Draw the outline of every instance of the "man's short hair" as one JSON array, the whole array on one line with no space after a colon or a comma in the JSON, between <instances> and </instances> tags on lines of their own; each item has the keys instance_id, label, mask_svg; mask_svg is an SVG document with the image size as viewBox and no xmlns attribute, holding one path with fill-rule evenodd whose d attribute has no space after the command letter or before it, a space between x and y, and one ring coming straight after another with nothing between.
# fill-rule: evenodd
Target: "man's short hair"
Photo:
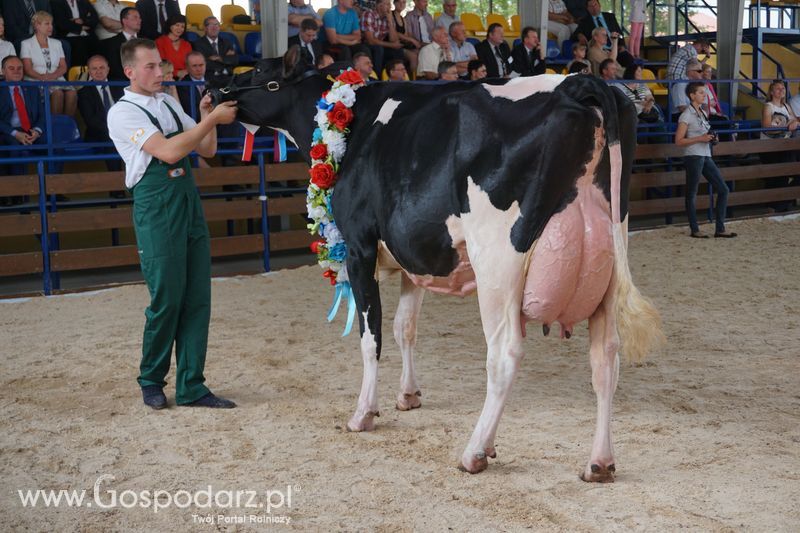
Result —
<instances>
[{"instance_id":1,"label":"man's short hair","mask_svg":"<svg viewBox=\"0 0 800 533\"><path fill-rule=\"evenodd\" d=\"M300 31L304 31L311 30L318 31L319 27L316 21L312 18L306 18L301 21L300 27Z\"/></svg>"},{"instance_id":2,"label":"man's short hair","mask_svg":"<svg viewBox=\"0 0 800 533\"><path fill-rule=\"evenodd\" d=\"M2 59L2 63L0 64L0 68L4 69L6 65L9 60L18 59L21 63L21 59L18 56L14 55L11 55L7 56Z\"/></svg>"},{"instance_id":3,"label":"man's short hair","mask_svg":"<svg viewBox=\"0 0 800 533\"><path fill-rule=\"evenodd\" d=\"M482 67L485 66L483 62L479 60L470 60L467 65L467 71L469 76L471 76L472 72L476 71Z\"/></svg>"},{"instance_id":4,"label":"man's short hair","mask_svg":"<svg viewBox=\"0 0 800 533\"><path fill-rule=\"evenodd\" d=\"M687 97L690 97L697 89L701 87L705 88L705 82L694 81L688 83L685 88L685 93Z\"/></svg>"},{"instance_id":5,"label":"man's short hair","mask_svg":"<svg viewBox=\"0 0 800 533\"><path fill-rule=\"evenodd\" d=\"M525 26L521 31L521 32L520 36L522 40L524 40L530 32L536 32L538 37L538 33L535 28L534 28L530 26Z\"/></svg>"},{"instance_id":6,"label":"man's short hair","mask_svg":"<svg viewBox=\"0 0 800 533\"><path fill-rule=\"evenodd\" d=\"M194 50L186 54L185 59L185 61L188 65L190 58L194 56L198 56L204 59L205 61L205 56L200 52L196 50Z\"/></svg>"},{"instance_id":7,"label":"man's short hair","mask_svg":"<svg viewBox=\"0 0 800 533\"><path fill-rule=\"evenodd\" d=\"M492 33L498 28L502 28L502 25L498 23L493 23L489 25L487 29L487 34L491 34Z\"/></svg>"},{"instance_id":8,"label":"man's short hair","mask_svg":"<svg viewBox=\"0 0 800 533\"><path fill-rule=\"evenodd\" d=\"M385 69L387 73L387 75L399 64L403 64L404 66L404 61L400 59L392 59L385 64Z\"/></svg>"},{"instance_id":9,"label":"man's short hair","mask_svg":"<svg viewBox=\"0 0 800 533\"><path fill-rule=\"evenodd\" d=\"M457 65L455 63L451 61L441 61L438 65L437 71L440 76L445 73L451 68Z\"/></svg>"},{"instance_id":10,"label":"man's short hair","mask_svg":"<svg viewBox=\"0 0 800 533\"><path fill-rule=\"evenodd\" d=\"M95 54L88 58L86 65L89 66L92 62L97 60L101 60L106 63L107 66L108 64L108 60L103 55L99 54Z\"/></svg>"},{"instance_id":11,"label":"man's short hair","mask_svg":"<svg viewBox=\"0 0 800 533\"><path fill-rule=\"evenodd\" d=\"M370 54L368 54L364 52L356 52L352 57L352 61L354 64L358 61L357 60L363 57L366 57L371 59L369 55Z\"/></svg>"},{"instance_id":12,"label":"man's short hair","mask_svg":"<svg viewBox=\"0 0 800 533\"><path fill-rule=\"evenodd\" d=\"M461 21L454 21L449 25L448 30L448 34L452 34L452 33L454 29L455 28L459 26L464 26L464 23Z\"/></svg>"},{"instance_id":13,"label":"man's short hair","mask_svg":"<svg viewBox=\"0 0 800 533\"><path fill-rule=\"evenodd\" d=\"M131 7L124 7L120 13L120 24L124 20L129 16L131 12L138 12L137 8Z\"/></svg>"},{"instance_id":14,"label":"man's short hair","mask_svg":"<svg viewBox=\"0 0 800 533\"><path fill-rule=\"evenodd\" d=\"M688 77L688 72L691 70L697 70L698 68L702 68L702 66L701 62L696 59L691 59L686 63L685 72L683 73L684 77Z\"/></svg>"},{"instance_id":15,"label":"man's short hair","mask_svg":"<svg viewBox=\"0 0 800 533\"><path fill-rule=\"evenodd\" d=\"M605 70L611 65L615 65L615 60L611 59L612 58L608 58L604 60L599 64L599 72L601 73Z\"/></svg>"},{"instance_id":16,"label":"man's short hair","mask_svg":"<svg viewBox=\"0 0 800 533\"><path fill-rule=\"evenodd\" d=\"M574 61L570 66L568 70L568 74L581 73L588 71L589 67L584 62L580 61Z\"/></svg>"},{"instance_id":17,"label":"man's short hair","mask_svg":"<svg viewBox=\"0 0 800 533\"><path fill-rule=\"evenodd\" d=\"M120 52L122 67L130 66L134 66L136 50L143 48L151 50L156 50L157 48L153 40L141 38L134 38L122 44Z\"/></svg>"},{"instance_id":18,"label":"man's short hair","mask_svg":"<svg viewBox=\"0 0 800 533\"><path fill-rule=\"evenodd\" d=\"M209 16L203 19L203 26L206 27L209 25L212 20L218 20L217 17L213 16Z\"/></svg>"}]
</instances>

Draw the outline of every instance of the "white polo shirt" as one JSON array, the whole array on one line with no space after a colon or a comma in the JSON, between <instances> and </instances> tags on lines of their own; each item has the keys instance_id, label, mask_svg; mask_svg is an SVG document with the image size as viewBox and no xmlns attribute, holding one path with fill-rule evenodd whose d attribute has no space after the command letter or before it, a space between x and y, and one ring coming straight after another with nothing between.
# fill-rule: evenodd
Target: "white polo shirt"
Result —
<instances>
[{"instance_id":1,"label":"white polo shirt","mask_svg":"<svg viewBox=\"0 0 800 533\"><path fill-rule=\"evenodd\" d=\"M110 137L126 166L125 186L130 189L140 181L152 159L151 155L141 149L150 136L159 131L146 114L139 107L118 100L109 111L107 120ZM123 98L144 108L157 119L165 136L178 130L175 120L164 102L168 104L181 120L184 132L196 126L196 122L184 112L180 103L166 93L157 93L153 96L145 96L131 92L127 87Z\"/></svg>"}]
</instances>

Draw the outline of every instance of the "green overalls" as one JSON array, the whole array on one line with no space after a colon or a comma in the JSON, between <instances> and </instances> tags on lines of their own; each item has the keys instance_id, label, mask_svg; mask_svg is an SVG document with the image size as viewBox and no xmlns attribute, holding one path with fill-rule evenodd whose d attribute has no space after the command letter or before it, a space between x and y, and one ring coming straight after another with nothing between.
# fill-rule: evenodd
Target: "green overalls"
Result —
<instances>
[{"instance_id":1,"label":"green overalls","mask_svg":"<svg viewBox=\"0 0 800 533\"><path fill-rule=\"evenodd\" d=\"M134 199L133 218L142 272L151 296L150 306L145 310L146 321L143 338L142 357L138 381L141 386L154 385L165 386L174 341L176 349L176 404L191 403L208 393L203 372L205 362L210 314L210 250L209 233L188 157L171 166L153 157L142 178L132 189ZM183 132L181 119L168 104L164 103L174 117L178 130L165 136L169 138ZM143 107L122 98L120 101L139 107L163 134L162 129L156 118Z\"/></svg>"}]
</instances>

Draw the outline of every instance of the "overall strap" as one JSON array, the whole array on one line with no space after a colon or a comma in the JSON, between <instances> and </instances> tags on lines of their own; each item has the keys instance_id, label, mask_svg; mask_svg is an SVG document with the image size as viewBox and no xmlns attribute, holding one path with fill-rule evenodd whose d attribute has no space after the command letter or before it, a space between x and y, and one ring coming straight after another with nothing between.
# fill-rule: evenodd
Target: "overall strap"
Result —
<instances>
[{"instance_id":1,"label":"overall strap","mask_svg":"<svg viewBox=\"0 0 800 533\"><path fill-rule=\"evenodd\" d=\"M183 129L182 122L179 116L165 100L164 103L173 117L176 123L177 129L178 129L177 133L183 133Z\"/></svg>"},{"instance_id":2,"label":"overall strap","mask_svg":"<svg viewBox=\"0 0 800 533\"><path fill-rule=\"evenodd\" d=\"M126 100L123 98L118 101L128 103L137 107L143 111L147 116L150 120L153 125L163 134L164 133L157 119L148 111L143 107L133 102ZM180 128L180 122L179 125Z\"/></svg>"}]
</instances>

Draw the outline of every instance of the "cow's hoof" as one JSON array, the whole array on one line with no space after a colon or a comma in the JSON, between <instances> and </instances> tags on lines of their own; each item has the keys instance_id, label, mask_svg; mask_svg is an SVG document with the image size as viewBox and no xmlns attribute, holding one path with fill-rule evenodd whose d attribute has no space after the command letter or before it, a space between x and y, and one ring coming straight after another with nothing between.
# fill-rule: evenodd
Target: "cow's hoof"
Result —
<instances>
[{"instance_id":1,"label":"cow's hoof","mask_svg":"<svg viewBox=\"0 0 800 533\"><path fill-rule=\"evenodd\" d=\"M347 431L354 432L371 431L375 429L374 417L380 416L379 412L368 412L364 415L357 413L351 418L347 424Z\"/></svg>"},{"instance_id":2,"label":"cow's hoof","mask_svg":"<svg viewBox=\"0 0 800 533\"><path fill-rule=\"evenodd\" d=\"M422 395L420 391L416 391L416 393L411 394L399 393L397 398L396 409L402 411L407 411L421 407L421 400L418 398Z\"/></svg>"},{"instance_id":3,"label":"cow's hoof","mask_svg":"<svg viewBox=\"0 0 800 533\"><path fill-rule=\"evenodd\" d=\"M496 453L493 447L484 452L479 452L463 456L461 462L458 467L461 471L467 472L471 474L476 474L481 472L488 467L488 457L495 458Z\"/></svg>"},{"instance_id":4,"label":"cow's hoof","mask_svg":"<svg viewBox=\"0 0 800 533\"><path fill-rule=\"evenodd\" d=\"M586 482L611 483L615 482L615 465L612 463L607 466L603 466L599 464L593 463L585 471L580 474L580 479Z\"/></svg>"}]
</instances>

